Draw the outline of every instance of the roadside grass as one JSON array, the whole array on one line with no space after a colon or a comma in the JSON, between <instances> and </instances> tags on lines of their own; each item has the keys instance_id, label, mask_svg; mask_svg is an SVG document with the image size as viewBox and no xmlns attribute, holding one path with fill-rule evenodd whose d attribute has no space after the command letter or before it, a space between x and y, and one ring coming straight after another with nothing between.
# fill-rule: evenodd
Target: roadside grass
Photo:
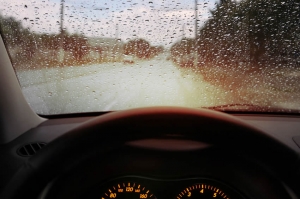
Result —
<instances>
[{"instance_id":1,"label":"roadside grass","mask_svg":"<svg viewBox=\"0 0 300 199\"><path fill-rule=\"evenodd\" d=\"M52 56L45 56L37 55L32 58L28 58L14 59L12 61L13 67L18 71L43 69L56 68L73 67L90 65L108 63L112 63L116 62L119 63L123 62L123 56L116 57L108 56L101 56L97 58L85 58L81 60L77 60L73 57L71 55L67 54L62 62Z\"/></svg>"},{"instance_id":2,"label":"roadside grass","mask_svg":"<svg viewBox=\"0 0 300 199\"><path fill-rule=\"evenodd\" d=\"M280 104L285 104L289 103L291 107L297 108L299 103L297 99L300 99L300 69L296 67L269 67L271 66L264 67L252 66L252 67L240 65L216 65L211 63L199 66L197 68L190 64L190 67L181 67L186 65L182 64L177 64L178 68L182 68L182 76L187 75L187 73L193 73L201 77L205 81L213 85L221 88L235 96L238 102L245 103L249 103L262 106L280 106Z\"/></svg>"},{"instance_id":3,"label":"roadside grass","mask_svg":"<svg viewBox=\"0 0 300 199\"><path fill-rule=\"evenodd\" d=\"M82 67L90 65L110 63L117 63L130 64L134 64L135 62L148 61L156 57L154 55L154 57L142 59L142 58L133 57L130 63L128 61L127 55L120 54L118 55L111 55L103 54L99 57L84 57L84 58L80 60L76 60L70 53L66 53L63 61L59 61L59 59L55 56L46 56L43 54L38 54L31 58L22 57L17 59L12 59L12 63L15 70L18 71L34 70L54 68L77 67Z\"/></svg>"}]
</instances>

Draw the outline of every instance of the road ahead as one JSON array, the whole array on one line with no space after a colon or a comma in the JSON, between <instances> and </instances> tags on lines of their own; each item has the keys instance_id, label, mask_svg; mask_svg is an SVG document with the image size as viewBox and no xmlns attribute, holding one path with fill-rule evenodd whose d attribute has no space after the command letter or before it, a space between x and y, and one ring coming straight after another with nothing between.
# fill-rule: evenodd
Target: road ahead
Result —
<instances>
[{"instance_id":1,"label":"road ahead","mask_svg":"<svg viewBox=\"0 0 300 199\"><path fill-rule=\"evenodd\" d=\"M196 75L180 69L162 55L154 59L145 61L137 61L133 64L115 63L106 63L94 65L59 68L44 69L40 70L19 72L18 75L22 88L24 94L31 106L37 113L44 114L54 114L65 113L116 110L146 106L157 106L161 105L197 107L217 105L220 104L232 103L234 99L231 95L223 90L204 81L200 75Z\"/></svg>"}]
</instances>

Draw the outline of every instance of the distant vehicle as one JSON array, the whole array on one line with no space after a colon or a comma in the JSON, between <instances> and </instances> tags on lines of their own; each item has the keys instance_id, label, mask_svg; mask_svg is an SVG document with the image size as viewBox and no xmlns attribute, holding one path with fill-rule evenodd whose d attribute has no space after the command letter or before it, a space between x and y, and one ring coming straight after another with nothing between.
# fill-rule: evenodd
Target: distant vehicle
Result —
<instances>
[{"instance_id":1,"label":"distant vehicle","mask_svg":"<svg viewBox=\"0 0 300 199\"><path fill-rule=\"evenodd\" d=\"M134 61L134 57L132 56L127 55L123 60L123 63L126 64L131 64L136 63Z\"/></svg>"}]
</instances>

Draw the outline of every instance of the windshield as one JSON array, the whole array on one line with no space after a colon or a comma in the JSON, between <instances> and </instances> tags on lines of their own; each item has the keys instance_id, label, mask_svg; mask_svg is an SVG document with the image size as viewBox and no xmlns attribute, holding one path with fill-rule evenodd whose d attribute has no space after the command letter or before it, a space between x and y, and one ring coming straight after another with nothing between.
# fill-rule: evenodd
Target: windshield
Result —
<instances>
[{"instance_id":1,"label":"windshield","mask_svg":"<svg viewBox=\"0 0 300 199\"><path fill-rule=\"evenodd\" d=\"M111 0L107 1L85 0L1 0L0 13L1 33L23 92L30 106L39 114L46 115L117 110L151 106L224 107L234 110L251 110L251 107L261 111L271 108L275 110L294 111L300 108L300 3L295 0L280 1L276 0L143 0Z\"/></svg>"}]
</instances>

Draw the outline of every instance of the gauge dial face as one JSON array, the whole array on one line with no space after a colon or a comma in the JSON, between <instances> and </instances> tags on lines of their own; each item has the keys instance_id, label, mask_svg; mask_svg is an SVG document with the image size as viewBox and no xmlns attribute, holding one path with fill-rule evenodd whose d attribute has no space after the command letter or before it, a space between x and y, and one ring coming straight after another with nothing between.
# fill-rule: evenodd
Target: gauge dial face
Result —
<instances>
[{"instance_id":1,"label":"gauge dial face","mask_svg":"<svg viewBox=\"0 0 300 199\"><path fill-rule=\"evenodd\" d=\"M177 195L177 199L221 199L236 199L236 197L233 197L229 195L228 194L225 190L223 190L216 186L206 183L199 183L201 184L196 184L186 188L180 192L181 193Z\"/></svg>"},{"instance_id":2,"label":"gauge dial face","mask_svg":"<svg viewBox=\"0 0 300 199\"><path fill-rule=\"evenodd\" d=\"M118 183L114 185L107 189L107 191L102 195L101 199L156 199L156 196L148 189L144 186L138 183L132 182L125 182L123 183Z\"/></svg>"}]
</instances>

